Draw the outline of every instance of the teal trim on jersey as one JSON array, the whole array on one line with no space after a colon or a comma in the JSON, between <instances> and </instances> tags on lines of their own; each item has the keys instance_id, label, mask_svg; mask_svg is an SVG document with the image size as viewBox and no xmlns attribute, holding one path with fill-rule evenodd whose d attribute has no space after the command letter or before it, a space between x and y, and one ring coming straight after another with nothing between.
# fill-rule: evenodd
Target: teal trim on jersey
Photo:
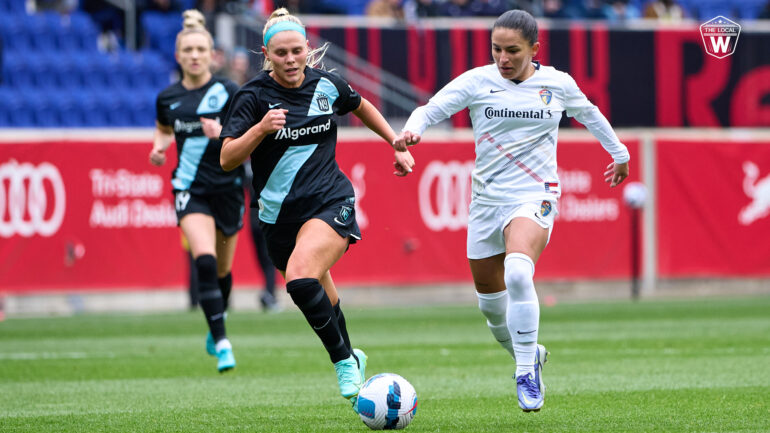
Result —
<instances>
[{"instance_id":1,"label":"teal trim on jersey","mask_svg":"<svg viewBox=\"0 0 770 433\"><path fill-rule=\"evenodd\" d=\"M179 165L176 172L176 175L172 181L173 188L179 190L188 190L195 179L200 162L209 142L208 137L190 137L186 139L182 147L182 151L179 160Z\"/></svg>"},{"instance_id":2,"label":"teal trim on jersey","mask_svg":"<svg viewBox=\"0 0 770 433\"><path fill-rule=\"evenodd\" d=\"M229 97L229 95L225 87L222 83L218 82L211 86L201 100L196 112L196 114L202 115L203 114L218 113L223 109Z\"/></svg>"},{"instance_id":3,"label":"teal trim on jersey","mask_svg":"<svg viewBox=\"0 0 770 433\"><path fill-rule=\"evenodd\" d=\"M326 78L321 78L318 83L314 92L314 95L309 107L308 116L315 116L319 115L332 114L332 107L334 103L339 96L339 92L335 85L331 81Z\"/></svg>"},{"instance_id":4,"label":"teal trim on jersey","mask_svg":"<svg viewBox=\"0 0 770 433\"><path fill-rule=\"evenodd\" d=\"M317 144L300 146L290 146L283 155L273 170L265 185L260 195L260 204L259 219L264 222L272 224L276 223L282 204L284 200L290 191L294 180L298 172L304 164L310 157L319 145Z\"/></svg>"}]
</instances>

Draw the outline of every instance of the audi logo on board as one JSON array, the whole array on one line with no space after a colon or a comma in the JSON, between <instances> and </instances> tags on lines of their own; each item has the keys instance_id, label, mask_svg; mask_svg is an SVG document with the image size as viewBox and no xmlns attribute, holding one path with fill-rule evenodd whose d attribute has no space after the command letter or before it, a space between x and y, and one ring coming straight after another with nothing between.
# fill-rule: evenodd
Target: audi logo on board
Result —
<instances>
[{"instance_id":1,"label":"audi logo on board","mask_svg":"<svg viewBox=\"0 0 770 433\"><path fill-rule=\"evenodd\" d=\"M432 161L427 166L420 179L418 189L419 209L423 221L428 228L434 231L448 230L455 231L466 228L468 218L468 211L471 195L471 174L474 165L473 161L462 162L458 161Z\"/></svg>"},{"instance_id":2,"label":"audi logo on board","mask_svg":"<svg viewBox=\"0 0 770 433\"><path fill-rule=\"evenodd\" d=\"M17 235L24 237L30 237L36 235L48 237L56 233L60 227L64 217L66 206L66 194L61 174L55 166L47 162L36 165L29 163L19 163L15 160L10 160L0 165L0 237L7 238Z\"/></svg>"}]
</instances>

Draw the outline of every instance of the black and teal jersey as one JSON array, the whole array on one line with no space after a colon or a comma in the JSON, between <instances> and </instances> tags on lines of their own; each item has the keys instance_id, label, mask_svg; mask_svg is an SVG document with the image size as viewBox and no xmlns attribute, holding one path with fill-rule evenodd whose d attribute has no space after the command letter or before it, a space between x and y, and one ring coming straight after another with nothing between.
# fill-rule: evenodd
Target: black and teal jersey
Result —
<instances>
[{"instance_id":1,"label":"black and teal jersey","mask_svg":"<svg viewBox=\"0 0 770 433\"><path fill-rule=\"evenodd\" d=\"M279 108L288 110L284 128L265 137L251 155L251 164L253 171L253 186L259 197L256 203L252 200L252 207L258 207L260 220L269 224L299 222L309 218L324 205L342 199L354 202L354 192L351 183L338 167L335 158L337 127L333 115L343 115L358 108L362 97L337 73L306 67L304 80L299 88L285 88L273 80L265 70L243 86L235 95L232 107L226 117L220 138L239 137L260 121L269 110Z\"/></svg>"},{"instance_id":2,"label":"black and teal jersey","mask_svg":"<svg viewBox=\"0 0 770 433\"><path fill-rule=\"evenodd\" d=\"M172 186L175 191L188 190L194 194L213 193L238 187L242 187L244 174L242 166L230 172L225 172L220 165L221 140L207 138L202 131L200 117L222 120L231 104L232 98L238 89L237 85L230 80L214 77L206 84L198 89L186 90L179 81L160 92L156 101L156 119L160 124L173 127L177 147L178 163L172 174Z\"/></svg>"}]
</instances>

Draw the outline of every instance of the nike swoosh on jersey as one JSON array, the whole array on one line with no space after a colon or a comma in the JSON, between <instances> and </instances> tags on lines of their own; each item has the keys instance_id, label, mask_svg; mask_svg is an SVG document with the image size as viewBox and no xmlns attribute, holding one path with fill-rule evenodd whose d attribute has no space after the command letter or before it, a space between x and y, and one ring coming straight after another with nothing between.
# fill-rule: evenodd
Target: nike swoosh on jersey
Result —
<instances>
[{"instance_id":1,"label":"nike swoosh on jersey","mask_svg":"<svg viewBox=\"0 0 770 433\"><path fill-rule=\"evenodd\" d=\"M280 105L281 105L280 101L279 103L272 104L268 104L269 108L272 109Z\"/></svg>"},{"instance_id":2,"label":"nike swoosh on jersey","mask_svg":"<svg viewBox=\"0 0 770 433\"><path fill-rule=\"evenodd\" d=\"M339 221L337 217L336 218L335 216L334 221L337 223L344 226L345 224L345 222Z\"/></svg>"},{"instance_id":3,"label":"nike swoosh on jersey","mask_svg":"<svg viewBox=\"0 0 770 433\"><path fill-rule=\"evenodd\" d=\"M496 93L501 92L506 90L504 89L500 89L496 90L492 89L491 88L490 93Z\"/></svg>"},{"instance_id":4,"label":"nike swoosh on jersey","mask_svg":"<svg viewBox=\"0 0 770 433\"><path fill-rule=\"evenodd\" d=\"M176 102L172 104L169 107L170 110L174 110L180 106L181 104L181 102Z\"/></svg>"}]
</instances>

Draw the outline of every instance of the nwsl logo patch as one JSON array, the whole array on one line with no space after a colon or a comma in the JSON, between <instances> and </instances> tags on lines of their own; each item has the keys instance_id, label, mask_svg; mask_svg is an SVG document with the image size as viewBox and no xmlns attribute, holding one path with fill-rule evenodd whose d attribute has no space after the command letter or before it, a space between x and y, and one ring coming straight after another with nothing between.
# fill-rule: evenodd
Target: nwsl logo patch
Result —
<instances>
[{"instance_id":1,"label":"nwsl logo patch","mask_svg":"<svg viewBox=\"0 0 770 433\"><path fill-rule=\"evenodd\" d=\"M330 107L329 106L329 102L328 98L324 95L319 95L316 101L318 106L321 111L328 111Z\"/></svg>"},{"instance_id":2,"label":"nwsl logo patch","mask_svg":"<svg viewBox=\"0 0 770 433\"><path fill-rule=\"evenodd\" d=\"M541 99L544 104L547 105L551 102L552 97L552 93L549 89L543 88L539 93Z\"/></svg>"}]
</instances>

